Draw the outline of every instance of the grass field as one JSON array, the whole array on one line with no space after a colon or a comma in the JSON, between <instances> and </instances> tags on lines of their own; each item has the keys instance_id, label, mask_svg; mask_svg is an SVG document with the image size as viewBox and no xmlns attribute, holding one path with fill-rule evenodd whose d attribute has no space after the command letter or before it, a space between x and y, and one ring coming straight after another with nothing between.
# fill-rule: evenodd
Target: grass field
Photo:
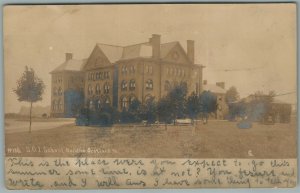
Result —
<instances>
[{"instance_id":1,"label":"grass field","mask_svg":"<svg viewBox=\"0 0 300 193\"><path fill-rule=\"evenodd\" d=\"M174 126L168 125L166 130L165 125L157 126L116 126L108 128L98 127L76 126L73 124L66 124L55 128L38 130L34 131L30 134L28 132L6 133L6 156L43 156L50 157L55 156L68 157L72 156L107 157L132 157L149 158L153 157L160 158L262 158L296 158L296 141L297 137L296 130L296 121L294 118L291 123L287 124L261 125L263 124L254 123L252 128L248 129L240 129L236 126L237 122L220 121L210 120L207 125L203 125L202 122L198 122L193 126Z\"/></svg>"}]
</instances>

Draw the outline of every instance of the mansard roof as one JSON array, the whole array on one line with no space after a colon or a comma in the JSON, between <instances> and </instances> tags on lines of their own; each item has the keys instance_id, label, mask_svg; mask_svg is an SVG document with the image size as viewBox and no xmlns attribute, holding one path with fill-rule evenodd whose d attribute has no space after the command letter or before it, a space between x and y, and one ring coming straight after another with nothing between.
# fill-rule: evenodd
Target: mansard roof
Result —
<instances>
[{"instance_id":1,"label":"mansard roof","mask_svg":"<svg viewBox=\"0 0 300 193\"><path fill-rule=\"evenodd\" d=\"M126 46L110 45L101 43L97 43L96 46L98 46L109 60L112 64L120 60L123 60L137 58L151 58L152 56L152 47L150 43L148 42L144 42L146 43L142 43L131 45ZM163 58L168 55L171 50L177 45L179 44L180 45L178 41L174 42L164 43L160 45L160 52L161 58Z\"/></svg>"}]
</instances>

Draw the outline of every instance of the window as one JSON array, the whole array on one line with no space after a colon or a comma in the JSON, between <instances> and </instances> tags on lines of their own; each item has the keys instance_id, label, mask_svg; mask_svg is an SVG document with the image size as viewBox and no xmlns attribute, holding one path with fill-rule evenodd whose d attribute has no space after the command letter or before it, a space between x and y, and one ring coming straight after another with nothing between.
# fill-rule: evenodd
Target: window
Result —
<instances>
[{"instance_id":1,"label":"window","mask_svg":"<svg viewBox=\"0 0 300 193\"><path fill-rule=\"evenodd\" d=\"M60 97L63 93L62 92L62 88L60 86L58 90L58 94Z\"/></svg>"},{"instance_id":2,"label":"window","mask_svg":"<svg viewBox=\"0 0 300 193\"><path fill-rule=\"evenodd\" d=\"M165 86L164 87L165 91L169 91L171 89L171 85L169 81L165 81Z\"/></svg>"},{"instance_id":3,"label":"window","mask_svg":"<svg viewBox=\"0 0 300 193\"><path fill-rule=\"evenodd\" d=\"M99 110L101 106L101 102L99 98L97 101L97 107Z\"/></svg>"},{"instance_id":4,"label":"window","mask_svg":"<svg viewBox=\"0 0 300 193\"><path fill-rule=\"evenodd\" d=\"M94 105L93 106L93 101L91 99L89 102L89 108L92 109Z\"/></svg>"},{"instance_id":5,"label":"window","mask_svg":"<svg viewBox=\"0 0 300 193\"><path fill-rule=\"evenodd\" d=\"M63 109L63 104L61 100L58 100L57 108L58 106L58 108L56 109L61 110Z\"/></svg>"},{"instance_id":6,"label":"window","mask_svg":"<svg viewBox=\"0 0 300 193\"><path fill-rule=\"evenodd\" d=\"M92 95L93 93L93 89L91 85L88 85L88 95Z\"/></svg>"},{"instance_id":7,"label":"window","mask_svg":"<svg viewBox=\"0 0 300 193\"><path fill-rule=\"evenodd\" d=\"M109 92L110 87L108 83L105 83L104 88L104 93L106 94L110 93Z\"/></svg>"},{"instance_id":8,"label":"window","mask_svg":"<svg viewBox=\"0 0 300 193\"><path fill-rule=\"evenodd\" d=\"M135 65L131 65L130 68L130 73L135 73L136 68Z\"/></svg>"},{"instance_id":9,"label":"window","mask_svg":"<svg viewBox=\"0 0 300 193\"><path fill-rule=\"evenodd\" d=\"M146 89L148 90L152 90L153 88L153 81L150 79L146 81Z\"/></svg>"},{"instance_id":10,"label":"window","mask_svg":"<svg viewBox=\"0 0 300 193\"><path fill-rule=\"evenodd\" d=\"M101 79L102 81L103 77L103 72L100 72L99 75L99 79Z\"/></svg>"},{"instance_id":11,"label":"window","mask_svg":"<svg viewBox=\"0 0 300 193\"><path fill-rule=\"evenodd\" d=\"M110 98L109 97L105 97L105 100L104 100L106 104L110 104Z\"/></svg>"},{"instance_id":12,"label":"window","mask_svg":"<svg viewBox=\"0 0 300 193\"><path fill-rule=\"evenodd\" d=\"M96 94L100 94L101 90L100 85L98 84L96 84L96 88L95 91L96 89Z\"/></svg>"},{"instance_id":13,"label":"window","mask_svg":"<svg viewBox=\"0 0 300 193\"><path fill-rule=\"evenodd\" d=\"M166 70L166 74L169 75L169 68L167 66Z\"/></svg>"},{"instance_id":14,"label":"window","mask_svg":"<svg viewBox=\"0 0 300 193\"><path fill-rule=\"evenodd\" d=\"M127 83L124 79L121 84L121 90L123 91L127 90Z\"/></svg>"},{"instance_id":15,"label":"window","mask_svg":"<svg viewBox=\"0 0 300 193\"><path fill-rule=\"evenodd\" d=\"M127 99L124 95L124 97L122 97L121 102L121 106L122 108L126 108L127 106Z\"/></svg>"},{"instance_id":16,"label":"window","mask_svg":"<svg viewBox=\"0 0 300 193\"><path fill-rule=\"evenodd\" d=\"M135 80L131 79L133 80L130 80L129 86L129 90L135 90L135 85L136 87L135 82Z\"/></svg>"},{"instance_id":17,"label":"window","mask_svg":"<svg viewBox=\"0 0 300 193\"><path fill-rule=\"evenodd\" d=\"M135 96L131 96L129 99L129 102L131 105L133 101L137 99L136 98Z\"/></svg>"},{"instance_id":18,"label":"window","mask_svg":"<svg viewBox=\"0 0 300 193\"><path fill-rule=\"evenodd\" d=\"M183 76L185 76L185 70L183 70L182 73Z\"/></svg>"},{"instance_id":19,"label":"window","mask_svg":"<svg viewBox=\"0 0 300 193\"><path fill-rule=\"evenodd\" d=\"M155 98L150 95L146 95L145 98L145 103L148 103L150 102Z\"/></svg>"},{"instance_id":20,"label":"window","mask_svg":"<svg viewBox=\"0 0 300 193\"><path fill-rule=\"evenodd\" d=\"M122 67L122 74L128 73L127 72L127 67L128 66L124 65Z\"/></svg>"}]
</instances>

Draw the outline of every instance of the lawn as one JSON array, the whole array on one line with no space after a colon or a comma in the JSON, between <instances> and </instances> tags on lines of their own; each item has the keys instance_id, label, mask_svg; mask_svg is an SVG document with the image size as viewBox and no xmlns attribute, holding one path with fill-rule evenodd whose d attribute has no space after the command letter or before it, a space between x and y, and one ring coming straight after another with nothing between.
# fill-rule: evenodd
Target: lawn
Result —
<instances>
[{"instance_id":1,"label":"lawn","mask_svg":"<svg viewBox=\"0 0 300 193\"><path fill-rule=\"evenodd\" d=\"M73 124L68 124L51 129L47 129L34 131L30 134L28 132L6 133L6 156L38 156L53 157L59 156L63 157L78 156L101 157L132 157L149 158L153 157L160 158L296 158L296 121L294 118L290 124L282 124L266 125L254 123L252 128L248 129L240 129L236 126L237 122L233 122L212 120L205 125L198 121L194 126L176 126L168 125L166 130L165 125L157 126L136 126L128 125L109 127L99 127L77 126Z\"/></svg>"}]
</instances>

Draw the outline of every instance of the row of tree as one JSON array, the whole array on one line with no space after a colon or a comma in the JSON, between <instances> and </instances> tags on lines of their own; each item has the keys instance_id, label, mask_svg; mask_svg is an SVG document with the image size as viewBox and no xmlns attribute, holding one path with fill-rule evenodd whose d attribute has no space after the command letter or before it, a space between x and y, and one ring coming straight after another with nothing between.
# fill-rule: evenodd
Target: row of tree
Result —
<instances>
[{"instance_id":1,"label":"row of tree","mask_svg":"<svg viewBox=\"0 0 300 193\"><path fill-rule=\"evenodd\" d=\"M156 101L154 97L149 99L142 104L139 100L135 99L129 104L128 108L123 108L121 112L120 112L109 105L105 104L96 109L84 108L81 109L76 121L77 125L110 125L116 123L138 123L144 121L148 124L155 123L156 121L166 123L175 123L176 119L189 118L193 120L199 116L203 117L207 119L209 113L215 112L217 108L217 97L212 93L208 91L204 91L201 95L197 95L194 93L188 96L187 88L185 84L181 84L176 86L164 97L157 101Z\"/></svg>"}]
</instances>

